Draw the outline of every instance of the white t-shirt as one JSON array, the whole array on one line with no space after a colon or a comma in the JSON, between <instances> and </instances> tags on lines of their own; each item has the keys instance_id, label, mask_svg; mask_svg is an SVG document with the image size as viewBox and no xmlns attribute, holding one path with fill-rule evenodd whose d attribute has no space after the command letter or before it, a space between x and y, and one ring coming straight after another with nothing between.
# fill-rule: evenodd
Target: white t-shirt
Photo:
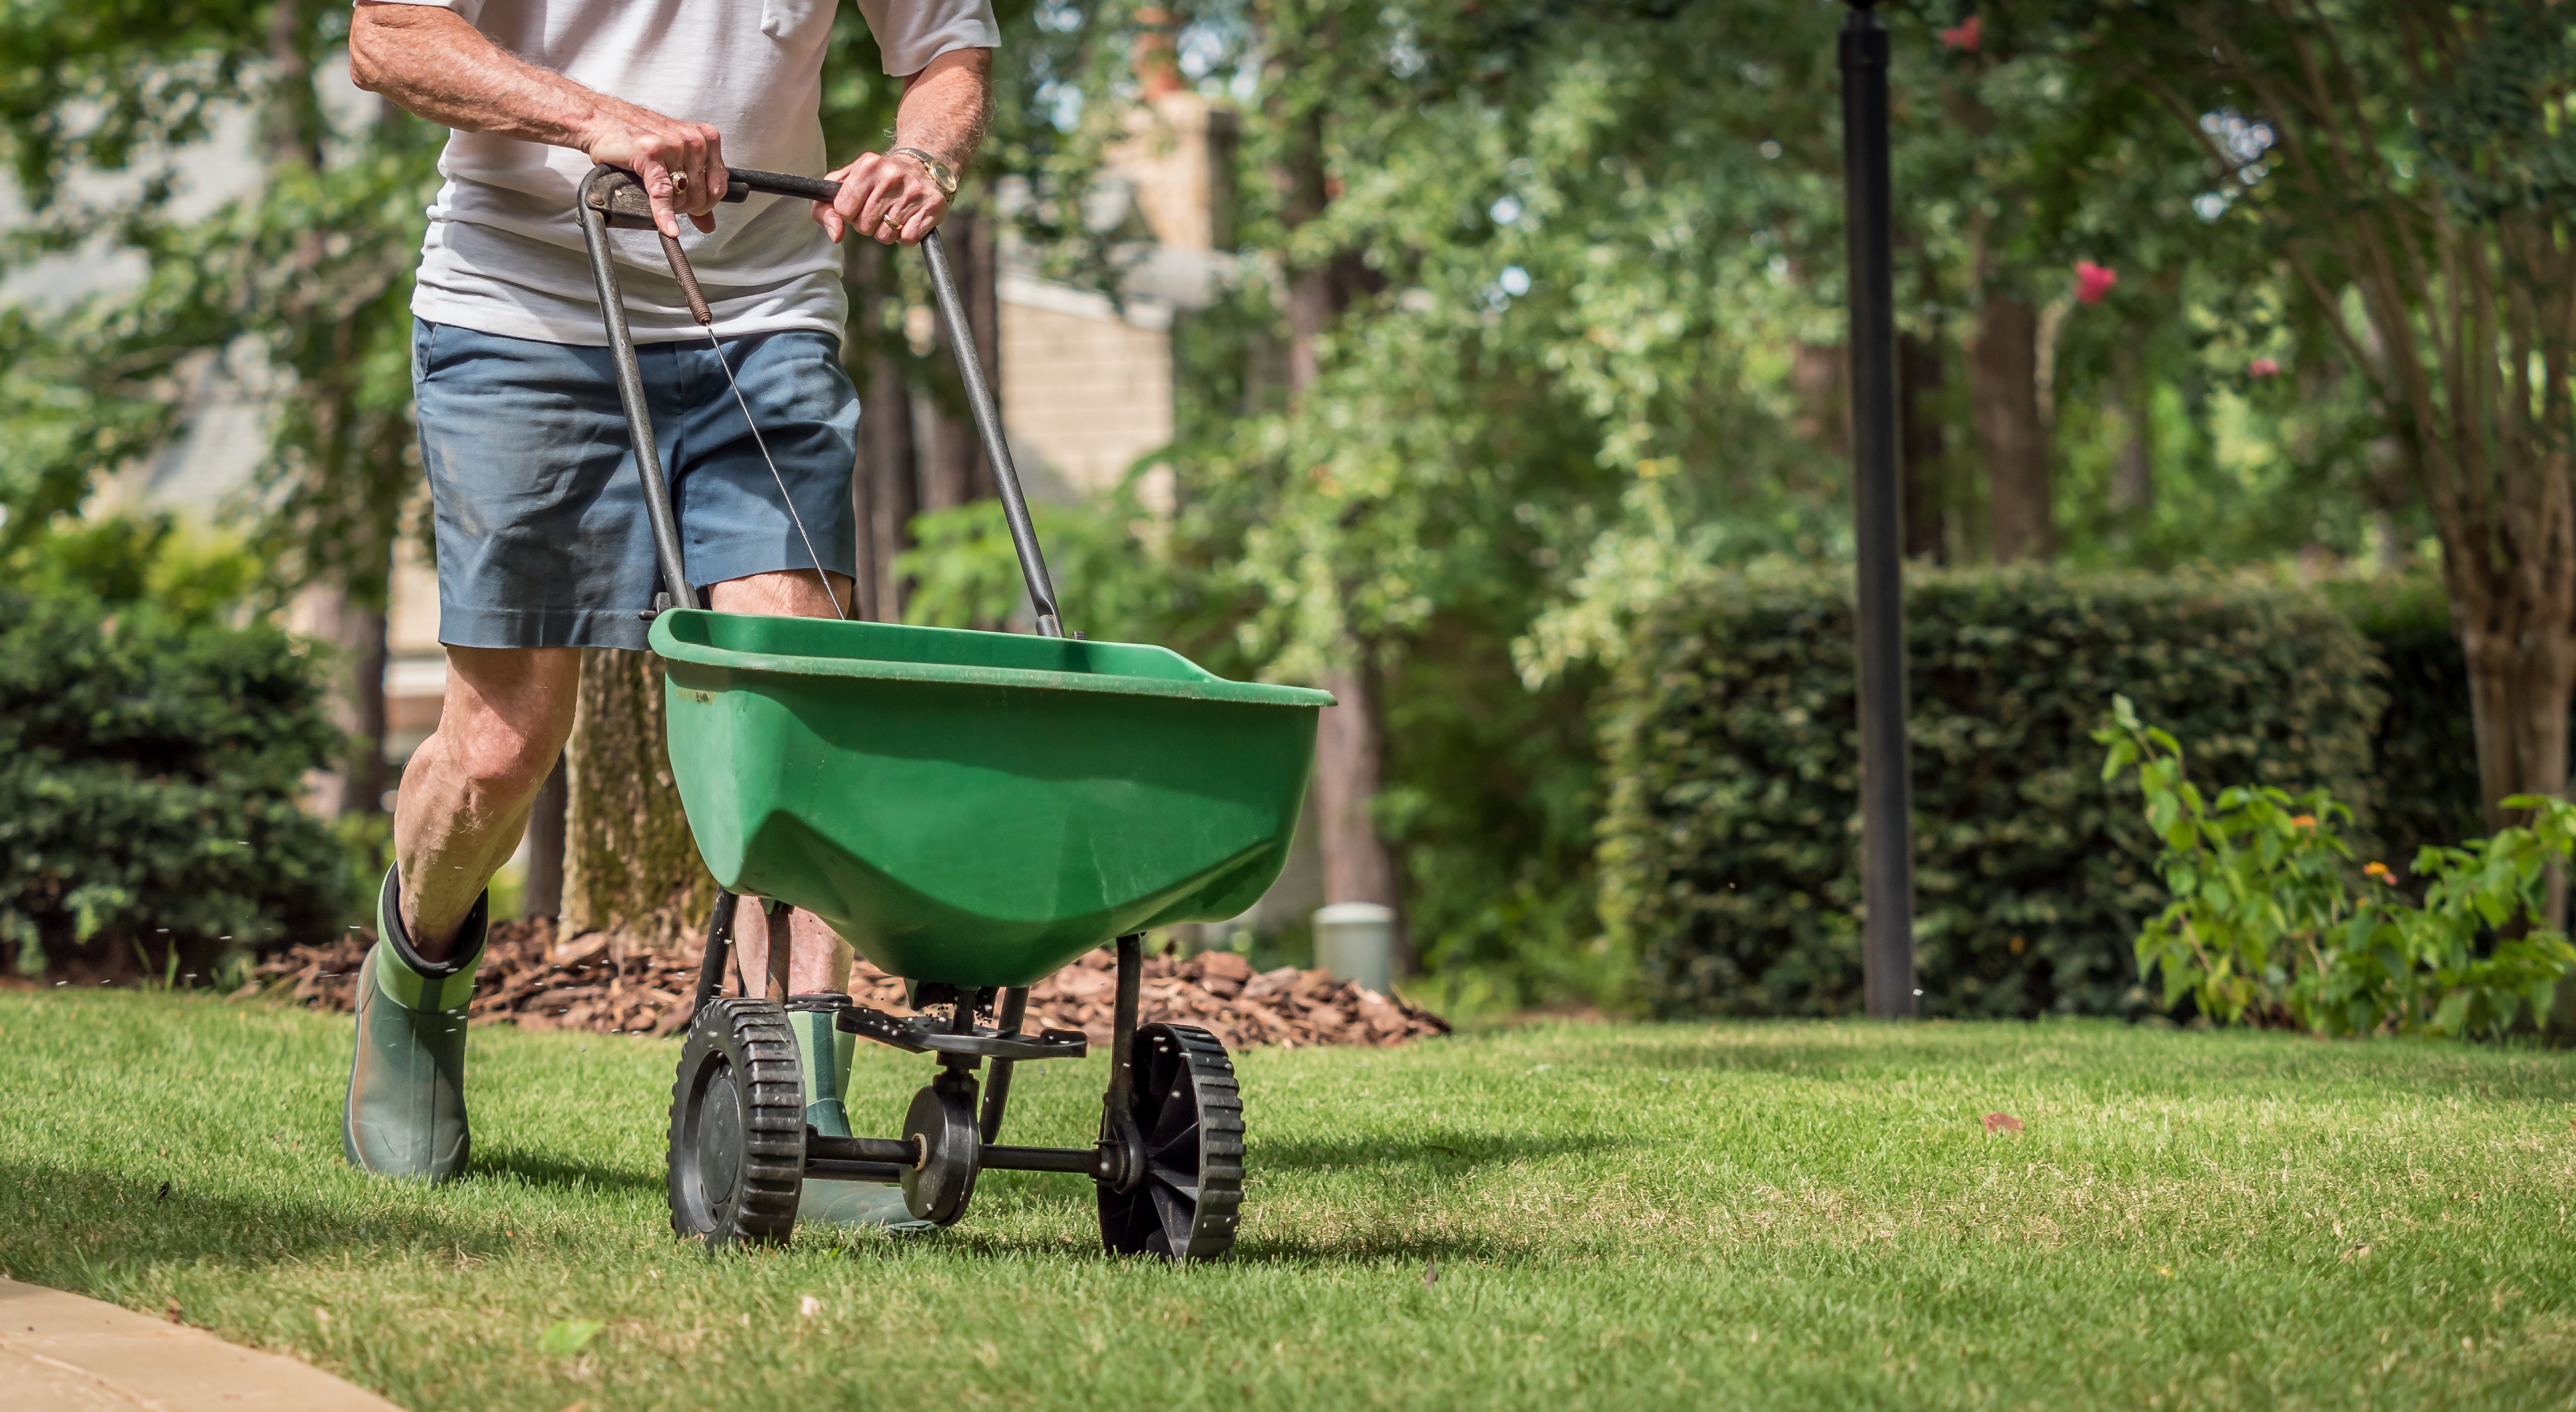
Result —
<instances>
[{"instance_id":1,"label":"white t-shirt","mask_svg":"<svg viewBox=\"0 0 2576 1412\"><path fill-rule=\"evenodd\" d=\"M507 51L589 87L668 115L716 126L729 165L818 177L830 169L819 118L822 60L837 0L390 0L452 9ZM577 185L593 164L577 150L485 134L452 132L439 161L444 183L433 204L411 309L422 319L504 336L594 346L607 342L574 204ZM755 195L741 205L719 205L711 235L681 220L681 239L725 337L801 327L839 333L847 316L838 252L802 200ZM891 75L912 74L953 49L999 45L990 0L857 0ZM651 231L613 231L630 326L639 342L701 338Z\"/></svg>"}]
</instances>

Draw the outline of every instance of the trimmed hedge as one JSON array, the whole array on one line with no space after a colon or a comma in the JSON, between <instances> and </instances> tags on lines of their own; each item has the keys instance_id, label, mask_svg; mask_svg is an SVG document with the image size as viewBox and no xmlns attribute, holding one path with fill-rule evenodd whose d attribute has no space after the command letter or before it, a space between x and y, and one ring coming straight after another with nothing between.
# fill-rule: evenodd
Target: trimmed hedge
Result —
<instances>
[{"instance_id":1,"label":"trimmed hedge","mask_svg":"<svg viewBox=\"0 0 2576 1412\"><path fill-rule=\"evenodd\" d=\"M275 628L238 628L163 612L147 602L108 603L84 593L0 586L0 952L22 973L70 962L82 969L129 970L138 959L209 975L222 954L283 938L310 938L332 928L348 901L344 854L328 827L301 808L305 772L326 764L338 742L313 665Z\"/></svg>"},{"instance_id":2,"label":"trimmed hedge","mask_svg":"<svg viewBox=\"0 0 2576 1412\"><path fill-rule=\"evenodd\" d=\"M2373 727L2384 703L2369 645L2348 619L2312 593L2191 578L2105 577L2029 568L1911 572L1908 593L1919 974L1927 1016L2139 1015L2156 1003L2138 983L2130 939L2165 899L2137 802L2100 783L2101 748L2089 738L2117 692L2188 744L2197 781L2327 788L2366 811ZM1659 1014L1837 1015L1861 1010L1853 629L1848 572L1836 570L1732 577L1684 593L1642 622L1608 696L1604 748L1611 792L1599 853L1604 921L1639 963L1649 1002Z\"/></svg>"}]
</instances>

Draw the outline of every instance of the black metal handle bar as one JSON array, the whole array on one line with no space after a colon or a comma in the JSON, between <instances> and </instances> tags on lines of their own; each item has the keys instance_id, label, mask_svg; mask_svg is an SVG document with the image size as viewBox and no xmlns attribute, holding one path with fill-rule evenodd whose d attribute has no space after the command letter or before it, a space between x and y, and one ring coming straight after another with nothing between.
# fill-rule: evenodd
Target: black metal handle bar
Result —
<instances>
[{"instance_id":1,"label":"black metal handle bar","mask_svg":"<svg viewBox=\"0 0 2576 1412\"><path fill-rule=\"evenodd\" d=\"M619 392L644 485L647 515L664 586L653 607L695 607L694 591L686 580L675 515L658 455L633 340L625 314L607 231L614 218L628 212L611 210L620 180L641 197L641 187L631 173L603 165L594 167L581 183L576 205L601 303Z\"/></svg>"},{"instance_id":2,"label":"black metal handle bar","mask_svg":"<svg viewBox=\"0 0 2576 1412\"><path fill-rule=\"evenodd\" d=\"M577 204L606 321L623 404L646 481L647 510L666 587L674 606L689 606L695 601L685 578L673 513L652 438L640 375L605 232L609 228L652 228L649 201L633 173L605 165L595 167L582 182ZM937 231L932 231L920 243L976 426L995 476L997 490L1041 635L1064 637L1056 595L1037 540L1024 493L1005 440L999 410L985 376L951 266ZM823 179L738 168L730 169L724 202L741 202L754 192L827 202L839 195L839 184Z\"/></svg>"}]
</instances>

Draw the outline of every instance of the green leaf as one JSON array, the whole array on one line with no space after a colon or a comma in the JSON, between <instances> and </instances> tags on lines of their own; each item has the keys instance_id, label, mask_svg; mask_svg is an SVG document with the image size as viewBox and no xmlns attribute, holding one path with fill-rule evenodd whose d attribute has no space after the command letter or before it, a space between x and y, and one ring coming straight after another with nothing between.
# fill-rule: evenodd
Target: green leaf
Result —
<instances>
[{"instance_id":1,"label":"green leaf","mask_svg":"<svg viewBox=\"0 0 2576 1412\"><path fill-rule=\"evenodd\" d=\"M538 1338L538 1348L541 1353L558 1357L571 1357L582 1353L605 1327L602 1321L581 1319L566 1319L549 1326Z\"/></svg>"}]
</instances>

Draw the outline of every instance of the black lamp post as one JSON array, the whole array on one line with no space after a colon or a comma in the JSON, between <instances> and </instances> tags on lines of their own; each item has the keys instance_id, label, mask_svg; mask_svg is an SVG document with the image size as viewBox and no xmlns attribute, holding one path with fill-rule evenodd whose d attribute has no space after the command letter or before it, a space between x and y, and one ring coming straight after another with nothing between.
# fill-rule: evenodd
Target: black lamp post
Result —
<instances>
[{"instance_id":1,"label":"black lamp post","mask_svg":"<svg viewBox=\"0 0 2576 1412\"><path fill-rule=\"evenodd\" d=\"M1896 431L1888 93L1889 38L1871 0L1848 0L1850 12L1840 34L1847 209L1849 337L1857 567L1857 656L1863 828L1864 974L1868 1015L1900 1019L1917 1014L1910 841L1910 791Z\"/></svg>"}]
</instances>

